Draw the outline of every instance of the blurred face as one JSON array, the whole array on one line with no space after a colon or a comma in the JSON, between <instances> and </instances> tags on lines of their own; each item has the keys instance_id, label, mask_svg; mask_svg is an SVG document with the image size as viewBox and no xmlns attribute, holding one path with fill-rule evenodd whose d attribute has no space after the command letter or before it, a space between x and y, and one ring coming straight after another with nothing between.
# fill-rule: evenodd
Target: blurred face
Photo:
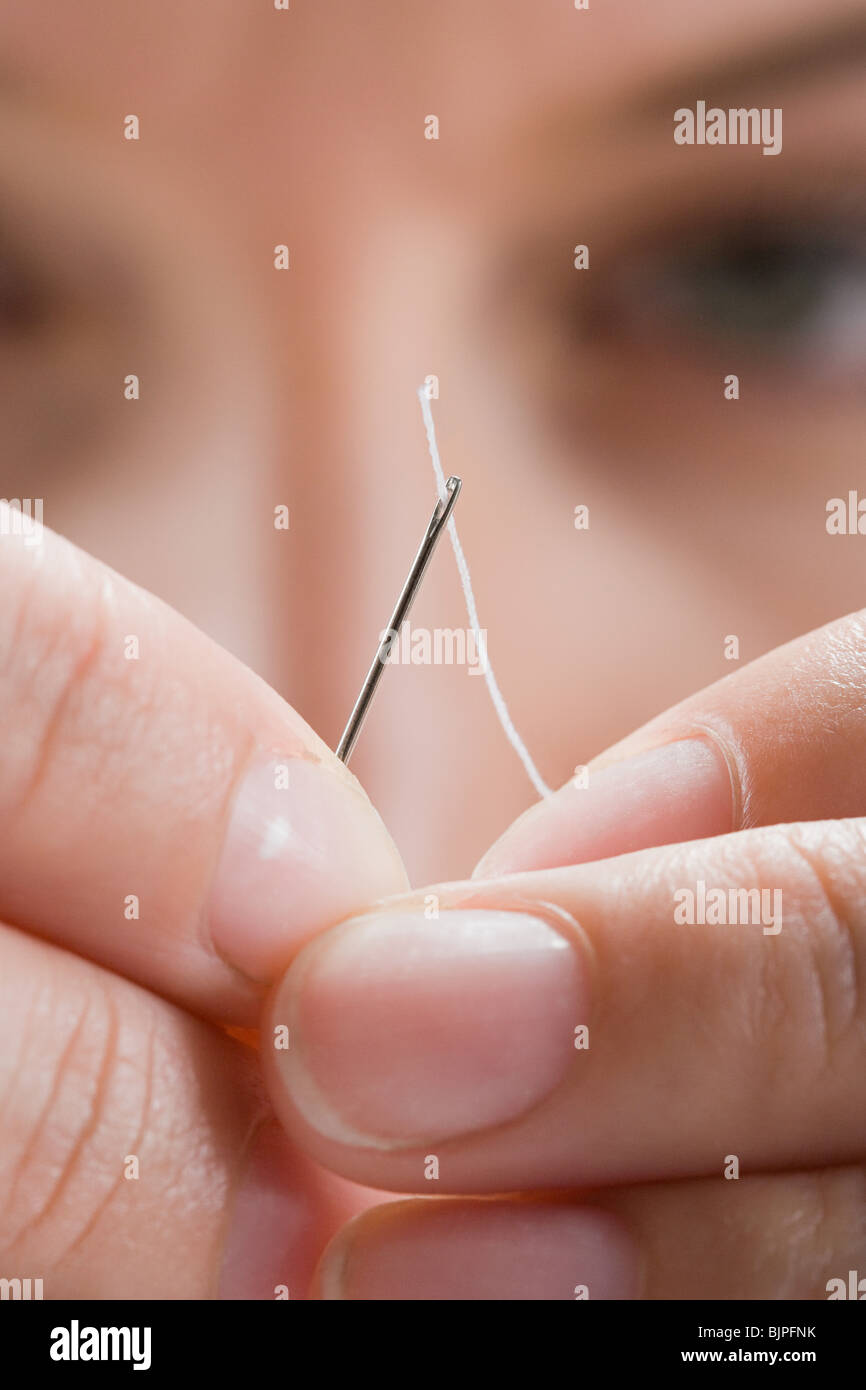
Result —
<instances>
[{"instance_id":1,"label":"blurred face","mask_svg":"<svg viewBox=\"0 0 866 1390\"><path fill-rule=\"evenodd\" d=\"M859 540L827 534L827 501L862 486L866 364L866 29L858 3L752 0L551 4L325 0L284 10L185 0L87 0L52 12L8 0L0 21L4 58L0 95L0 416L5 440L0 493L44 499L44 521L178 608L270 681L334 746L431 512L435 493L415 389L430 376L444 468L465 482L456 513L495 670L517 725L551 785L659 710L782 641L863 602ZM462 875L534 794L495 720L482 682L459 665L389 667L352 764L388 824L416 881ZM676 144L674 113L697 106L782 110L782 152L766 157L760 144ZM466 628L453 560L443 543L412 615L413 627ZM127 116L139 117L140 139L123 138ZM288 507L289 529L274 528L277 507Z\"/></svg>"}]
</instances>

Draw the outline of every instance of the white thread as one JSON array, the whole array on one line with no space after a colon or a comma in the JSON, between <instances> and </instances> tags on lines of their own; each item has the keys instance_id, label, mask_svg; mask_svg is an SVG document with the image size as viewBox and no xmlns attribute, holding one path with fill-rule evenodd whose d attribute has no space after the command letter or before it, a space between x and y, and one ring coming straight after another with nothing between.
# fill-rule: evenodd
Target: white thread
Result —
<instances>
[{"instance_id":1,"label":"white thread","mask_svg":"<svg viewBox=\"0 0 866 1390\"><path fill-rule=\"evenodd\" d=\"M494 709L505 734L523 765L526 772L539 796L543 798L552 795L552 790L541 777L524 743L514 725L495 677L482 636L467 562L458 535L453 513L447 524L449 534L464 595L470 625L479 655L483 654L484 664L483 673ZM446 482L440 459L427 386L417 388L440 499L447 499Z\"/></svg>"}]
</instances>

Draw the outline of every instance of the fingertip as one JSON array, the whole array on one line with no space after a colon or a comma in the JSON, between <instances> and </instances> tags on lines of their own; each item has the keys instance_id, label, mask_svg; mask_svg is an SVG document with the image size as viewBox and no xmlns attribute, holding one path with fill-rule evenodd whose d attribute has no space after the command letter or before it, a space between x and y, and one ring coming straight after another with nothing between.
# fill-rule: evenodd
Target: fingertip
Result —
<instances>
[{"instance_id":1,"label":"fingertip","mask_svg":"<svg viewBox=\"0 0 866 1390\"><path fill-rule=\"evenodd\" d=\"M212 941L219 955L246 975L261 982L273 979L310 936L378 899L405 891L409 884L397 848L374 807L353 777L303 753L291 756L271 753L257 757L246 771L236 792L210 900L209 921Z\"/></svg>"},{"instance_id":2,"label":"fingertip","mask_svg":"<svg viewBox=\"0 0 866 1390\"><path fill-rule=\"evenodd\" d=\"M729 765L715 738L697 735L658 746L600 768L587 768L552 795L529 809L499 838L478 864L472 877L497 877L524 871L561 867L612 857L648 848L724 834L733 829L734 799Z\"/></svg>"}]
</instances>

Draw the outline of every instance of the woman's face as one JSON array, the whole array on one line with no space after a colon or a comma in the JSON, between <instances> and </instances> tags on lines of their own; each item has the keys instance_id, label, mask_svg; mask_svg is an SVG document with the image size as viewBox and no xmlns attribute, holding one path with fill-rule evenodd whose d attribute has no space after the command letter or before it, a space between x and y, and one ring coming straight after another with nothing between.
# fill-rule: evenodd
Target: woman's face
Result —
<instances>
[{"instance_id":1,"label":"woman's face","mask_svg":"<svg viewBox=\"0 0 866 1390\"><path fill-rule=\"evenodd\" d=\"M552 785L659 710L724 674L742 661L862 603L862 541L827 533L827 502L861 488L866 398L866 23L854 1L762 0L556 3L294 0L289 10L190 0L85 0L52 11L8 0L0 21L4 58L0 97L0 415L5 442L0 492L43 499L45 522L167 601L271 681L330 744L335 745L431 511L435 492L415 388L431 375L443 466L465 482L456 513L497 678L542 773ZM483 683L461 665L389 667L352 764L392 831L415 882L462 875L534 795L493 714ZM782 110L783 148L675 144L674 112L697 104ZM466 628L454 561L443 544L412 614L413 628ZM140 139L123 137L127 116L139 117ZM274 267L279 245L289 247L289 270ZM128 376L139 377L140 398L125 399ZM578 245L588 247L589 268L574 268ZM278 507L289 508L289 529L274 527Z\"/></svg>"}]
</instances>

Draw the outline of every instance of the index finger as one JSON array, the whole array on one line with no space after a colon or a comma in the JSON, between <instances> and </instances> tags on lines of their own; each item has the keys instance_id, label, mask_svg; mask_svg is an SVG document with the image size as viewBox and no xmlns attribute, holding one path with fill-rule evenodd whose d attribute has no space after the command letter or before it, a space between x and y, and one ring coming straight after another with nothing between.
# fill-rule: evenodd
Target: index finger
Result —
<instances>
[{"instance_id":1,"label":"index finger","mask_svg":"<svg viewBox=\"0 0 866 1390\"><path fill-rule=\"evenodd\" d=\"M209 1017L240 1024L252 1023L262 988L312 933L379 897L404 890L407 881L395 847L358 783L298 715L255 675L161 602L47 530L33 540L11 524L0 527L0 718L9 732L0 769L0 920L47 937Z\"/></svg>"},{"instance_id":2,"label":"index finger","mask_svg":"<svg viewBox=\"0 0 866 1390\"><path fill-rule=\"evenodd\" d=\"M859 611L778 648L662 714L582 769L568 784L521 816L480 860L475 878L580 863L653 847L765 825L858 816L866 812L866 610Z\"/></svg>"}]
</instances>

